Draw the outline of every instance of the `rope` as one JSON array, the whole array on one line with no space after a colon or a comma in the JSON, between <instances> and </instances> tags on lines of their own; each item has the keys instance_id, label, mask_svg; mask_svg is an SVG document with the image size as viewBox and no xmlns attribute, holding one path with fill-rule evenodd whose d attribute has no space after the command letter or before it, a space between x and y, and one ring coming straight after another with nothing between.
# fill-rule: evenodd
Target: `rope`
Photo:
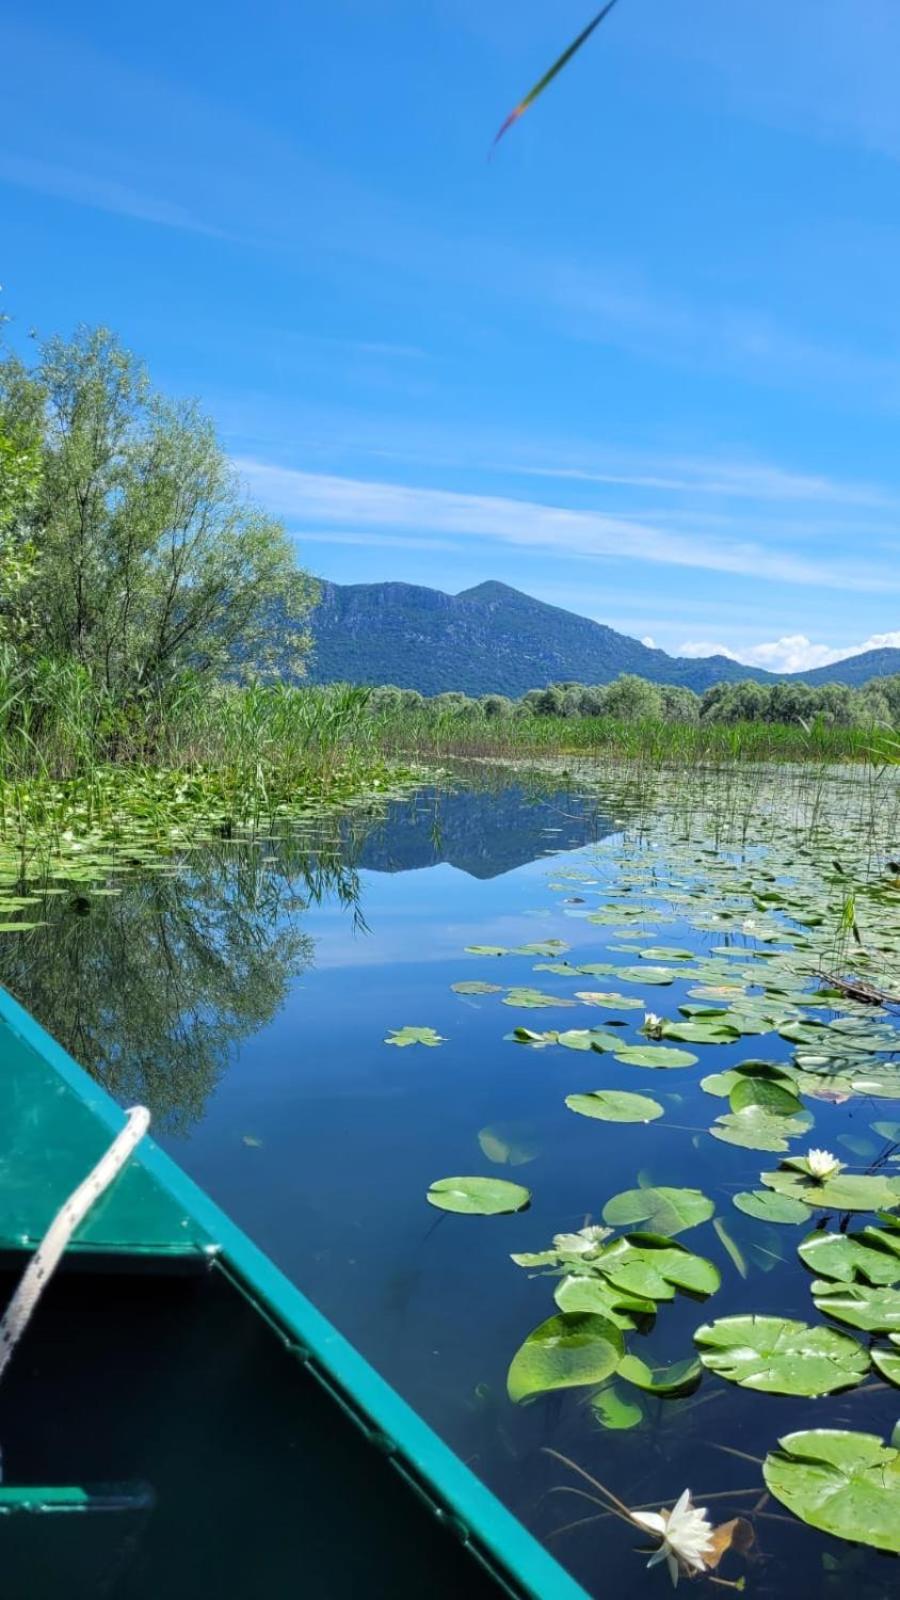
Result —
<instances>
[{"instance_id":1,"label":"rope","mask_svg":"<svg viewBox=\"0 0 900 1600\"><path fill-rule=\"evenodd\" d=\"M141 1106L128 1110L126 1125L89 1174L67 1199L52 1221L26 1269L0 1324L0 1377L4 1371L18 1342L25 1330L39 1300L73 1235L95 1203L115 1179L146 1132L150 1121L149 1111Z\"/></svg>"}]
</instances>

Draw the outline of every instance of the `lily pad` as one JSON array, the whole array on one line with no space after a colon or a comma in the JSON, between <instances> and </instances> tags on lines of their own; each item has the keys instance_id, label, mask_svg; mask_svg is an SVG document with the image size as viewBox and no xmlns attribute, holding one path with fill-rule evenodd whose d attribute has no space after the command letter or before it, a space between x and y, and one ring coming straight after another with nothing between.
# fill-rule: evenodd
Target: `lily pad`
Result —
<instances>
[{"instance_id":1,"label":"lily pad","mask_svg":"<svg viewBox=\"0 0 900 1600\"><path fill-rule=\"evenodd\" d=\"M839 1283L817 1279L811 1286L816 1308L823 1313L860 1330L871 1333L889 1333L900 1331L900 1289L856 1283Z\"/></svg>"},{"instance_id":2,"label":"lily pad","mask_svg":"<svg viewBox=\"0 0 900 1600\"><path fill-rule=\"evenodd\" d=\"M663 1028L663 1038L679 1041L706 1045L721 1044L734 1044L741 1036L741 1030L729 1022L710 1020L704 1021L666 1022Z\"/></svg>"},{"instance_id":3,"label":"lily pad","mask_svg":"<svg viewBox=\"0 0 900 1600\"><path fill-rule=\"evenodd\" d=\"M686 1067L696 1065L698 1058L689 1052L657 1044L623 1046L619 1044L615 1052L615 1059L624 1064L641 1067L662 1069Z\"/></svg>"},{"instance_id":4,"label":"lily pad","mask_svg":"<svg viewBox=\"0 0 900 1600\"><path fill-rule=\"evenodd\" d=\"M694 959L694 953L690 950L676 947L656 946L640 950L639 954L642 959L660 963L666 963L672 961L686 962Z\"/></svg>"},{"instance_id":5,"label":"lily pad","mask_svg":"<svg viewBox=\"0 0 900 1600\"><path fill-rule=\"evenodd\" d=\"M678 974L670 968L653 966L649 965L645 967L624 967L611 969L619 980L639 984L659 986L668 986L673 982ZM589 970L583 967L582 971Z\"/></svg>"},{"instance_id":6,"label":"lily pad","mask_svg":"<svg viewBox=\"0 0 900 1600\"><path fill-rule=\"evenodd\" d=\"M463 981L450 985L453 992L464 995L483 995L502 992L502 986L480 981L474 980L472 981Z\"/></svg>"},{"instance_id":7,"label":"lily pad","mask_svg":"<svg viewBox=\"0 0 900 1600\"><path fill-rule=\"evenodd\" d=\"M592 1270L601 1273L618 1289L655 1301L673 1299L676 1289L705 1297L715 1292L721 1284L720 1274L713 1263L694 1254L667 1236L653 1233L631 1233L605 1246L591 1264Z\"/></svg>"},{"instance_id":8,"label":"lily pad","mask_svg":"<svg viewBox=\"0 0 900 1600\"><path fill-rule=\"evenodd\" d=\"M471 1215L492 1215L518 1212L530 1205L531 1193L527 1188L498 1178L474 1176L455 1176L437 1180L430 1186L426 1198L430 1204L442 1210Z\"/></svg>"},{"instance_id":9,"label":"lily pad","mask_svg":"<svg viewBox=\"0 0 900 1600\"><path fill-rule=\"evenodd\" d=\"M655 1317L657 1307L655 1301L618 1288L604 1277L571 1275L561 1279L554 1292L554 1298L560 1310L570 1312L588 1312L603 1315L623 1330L633 1330L646 1324Z\"/></svg>"},{"instance_id":10,"label":"lily pad","mask_svg":"<svg viewBox=\"0 0 900 1600\"><path fill-rule=\"evenodd\" d=\"M687 1188L657 1187L646 1187L621 1192L609 1200L603 1210L603 1219L608 1225L629 1227L638 1224L647 1224L650 1230L656 1233L672 1236L710 1219L715 1211L715 1204L699 1190Z\"/></svg>"},{"instance_id":11,"label":"lily pad","mask_svg":"<svg viewBox=\"0 0 900 1600\"><path fill-rule=\"evenodd\" d=\"M507 1376L507 1388L511 1401L520 1402L538 1394L570 1387L598 1384L614 1372L625 1351L622 1331L605 1317L591 1313L563 1313L551 1317L534 1329L514 1357Z\"/></svg>"},{"instance_id":12,"label":"lily pad","mask_svg":"<svg viewBox=\"0 0 900 1600\"><path fill-rule=\"evenodd\" d=\"M561 1007L573 1007L576 1003L570 999L548 994L530 987L516 987L508 990L501 1003L508 1006L530 1008Z\"/></svg>"},{"instance_id":13,"label":"lily pad","mask_svg":"<svg viewBox=\"0 0 900 1600\"><path fill-rule=\"evenodd\" d=\"M703 1364L712 1371L746 1388L768 1393L813 1397L856 1386L869 1370L869 1356L855 1339L826 1327L810 1327L801 1322L777 1316L741 1315L726 1317L698 1328L694 1336Z\"/></svg>"},{"instance_id":14,"label":"lily pad","mask_svg":"<svg viewBox=\"0 0 900 1600\"><path fill-rule=\"evenodd\" d=\"M900 1388L900 1335L893 1333L890 1337L891 1348L873 1348L870 1352L873 1363L881 1375L889 1382Z\"/></svg>"},{"instance_id":15,"label":"lily pad","mask_svg":"<svg viewBox=\"0 0 900 1600\"><path fill-rule=\"evenodd\" d=\"M637 1355L628 1353L619 1364L618 1376L644 1391L662 1397L670 1397L687 1395L695 1391L702 1379L702 1364L698 1358L688 1358L670 1365L653 1369Z\"/></svg>"},{"instance_id":16,"label":"lily pad","mask_svg":"<svg viewBox=\"0 0 900 1600\"><path fill-rule=\"evenodd\" d=\"M811 1215L810 1208L803 1201L772 1191L762 1190L736 1193L731 1199L737 1209L752 1217L768 1222L792 1225L808 1222Z\"/></svg>"},{"instance_id":17,"label":"lily pad","mask_svg":"<svg viewBox=\"0 0 900 1600\"><path fill-rule=\"evenodd\" d=\"M805 1523L836 1537L900 1554L900 1452L871 1434L817 1428L783 1436L776 1451L770 1452L763 1463L763 1476L771 1494Z\"/></svg>"},{"instance_id":18,"label":"lily pad","mask_svg":"<svg viewBox=\"0 0 900 1600\"><path fill-rule=\"evenodd\" d=\"M664 1115L663 1109L654 1099L639 1094L615 1090L597 1090L592 1092L573 1094L566 1097L566 1105L577 1114L605 1121L624 1123L647 1123Z\"/></svg>"},{"instance_id":19,"label":"lily pad","mask_svg":"<svg viewBox=\"0 0 900 1600\"><path fill-rule=\"evenodd\" d=\"M473 945L465 947L465 953L496 957L503 956L511 953L510 948L487 945Z\"/></svg>"},{"instance_id":20,"label":"lily pad","mask_svg":"<svg viewBox=\"0 0 900 1600\"><path fill-rule=\"evenodd\" d=\"M591 1400L591 1409L596 1419L604 1428L614 1431L626 1431L639 1426L645 1419L644 1407L636 1398L621 1390L614 1384L599 1391Z\"/></svg>"},{"instance_id":21,"label":"lily pad","mask_svg":"<svg viewBox=\"0 0 900 1600\"><path fill-rule=\"evenodd\" d=\"M645 1003L640 998L622 995L614 991L609 992L595 991L575 991L575 999L584 1004L614 1010L643 1009Z\"/></svg>"},{"instance_id":22,"label":"lily pad","mask_svg":"<svg viewBox=\"0 0 900 1600\"><path fill-rule=\"evenodd\" d=\"M760 1174L762 1184L780 1193L804 1202L814 1209L832 1209L840 1211L873 1211L894 1206L900 1199L900 1180L888 1178L882 1175L856 1175L840 1173L835 1178L819 1181L783 1166L776 1171Z\"/></svg>"},{"instance_id":23,"label":"lily pad","mask_svg":"<svg viewBox=\"0 0 900 1600\"><path fill-rule=\"evenodd\" d=\"M862 1282L872 1285L890 1286L900 1281L900 1236L867 1227L859 1234L838 1234L816 1231L808 1235L798 1246L798 1253L808 1268L820 1277L845 1283Z\"/></svg>"},{"instance_id":24,"label":"lily pad","mask_svg":"<svg viewBox=\"0 0 900 1600\"><path fill-rule=\"evenodd\" d=\"M790 1118L779 1115L770 1115L762 1106L750 1105L744 1110L727 1113L718 1118L709 1130L712 1136L724 1142L745 1148L777 1153L789 1149L789 1140L807 1133L813 1120L809 1113Z\"/></svg>"},{"instance_id":25,"label":"lily pad","mask_svg":"<svg viewBox=\"0 0 900 1600\"><path fill-rule=\"evenodd\" d=\"M435 1047L446 1041L432 1027L420 1027L406 1026L399 1029L392 1030L384 1042L401 1048L419 1044L430 1047Z\"/></svg>"}]
</instances>

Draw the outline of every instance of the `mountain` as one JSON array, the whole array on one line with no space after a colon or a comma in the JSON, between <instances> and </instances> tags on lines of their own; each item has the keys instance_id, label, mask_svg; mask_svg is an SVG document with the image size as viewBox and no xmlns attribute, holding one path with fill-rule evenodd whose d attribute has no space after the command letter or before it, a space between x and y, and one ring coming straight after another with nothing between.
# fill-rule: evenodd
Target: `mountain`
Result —
<instances>
[{"instance_id":1,"label":"mountain","mask_svg":"<svg viewBox=\"0 0 900 1600\"><path fill-rule=\"evenodd\" d=\"M312 682L349 681L368 684L391 684L433 694L453 689L474 696L496 691L514 697L557 680L601 685L624 673L634 673L655 682L684 685L700 693L716 682L756 679L770 682L781 676L740 664L720 655L697 659L673 657L604 625L543 602L502 583L489 581L453 596L434 589L397 582L354 585L321 584L321 598L310 620L315 648L309 675ZM900 671L900 650L873 651L830 667L798 675L810 682L835 681L857 684L874 675Z\"/></svg>"}]
</instances>

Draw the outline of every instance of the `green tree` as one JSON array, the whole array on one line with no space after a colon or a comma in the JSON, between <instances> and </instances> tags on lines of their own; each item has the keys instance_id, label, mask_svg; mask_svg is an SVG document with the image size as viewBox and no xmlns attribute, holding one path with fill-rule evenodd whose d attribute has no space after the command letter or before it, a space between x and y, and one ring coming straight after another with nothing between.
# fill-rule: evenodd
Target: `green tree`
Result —
<instances>
[{"instance_id":1,"label":"green tree","mask_svg":"<svg viewBox=\"0 0 900 1600\"><path fill-rule=\"evenodd\" d=\"M292 544L283 526L249 502L209 423L192 402L169 402L151 390L144 368L106 329L80 329L72 340L52 339L42 346L32 370L10 354L0 364L0 415L19 428L39 414L42 425L39 475L24 524L41 557L24 586L23 597L32 606L42 651L58 659L74 659L121 702L160 689L185 672L253 676L300 670L308 641L303 624L317 593L314 583L297 568Z\"/></svg>"},{"instance_id":2,"label":"green tree","mask_svg":"<svg viewBox=\"0 0 900 1600\"><path fill-rule=\"evenodd\" d=\"M622 674L609 685L606 691L604 709L605 715L623 721L648 720L661 720L663 715L663 699L659 686L632 674Z\"/></svg>"},{"instance_id":3,"label":"green tree","mask_svg":"<svg viewBox=\"0 0 900 1600\"><path fill-rule=\"evenodd\" d=\"M695 723L699 720L701 700L695 692L686 687L666 684L660 686L664 717L668 722Z\"/></svg>"}]
</instances>

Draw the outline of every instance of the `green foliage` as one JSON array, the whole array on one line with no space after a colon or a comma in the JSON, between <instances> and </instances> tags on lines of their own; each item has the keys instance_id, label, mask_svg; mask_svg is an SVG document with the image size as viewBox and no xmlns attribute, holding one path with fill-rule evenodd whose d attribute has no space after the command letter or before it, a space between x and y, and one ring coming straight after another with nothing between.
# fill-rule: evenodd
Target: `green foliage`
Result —
<instances>
[{"instance_id":1,"label":"green foliage","mask_svg":"<svg viewBox=\"0 0 900 1600\"><path fill-rule=\"evenodd\" d=\"M704 1366L743 1387L767 1393L813 1397L857 1386L869 1369L869 1357L855 1339L825 1327L810 1327L803 1323L778 1316L740 1315L723 1318L697 1329L694 1336Z\"/></svg>"},{"instance_id":2,"label":"green foliage","mask_svg":"<svg viewBox=\"0 0 900 1600\"><path fill-rule=\"evenodd\" d=\"M900 1554L900 1453L874 1435L826 1429L816 1429L790 1434L779 1440L779 1448L766 1457L762 1473L771 1494L804 1522L836 1537Z\"/></svg>"},{"instance_id":3,"label":"green foliage","mask_svg":"<svg viewBox=\"0 0 900 1600\"><path fill-rule=\"evenodd\" d=\"M498 1178L473 1176L454 1176L433 1181L425 1197L430 1205L442 1210L466 1215L493 1215L519 1212L530 1204L531 1194L527 1188Z\"/></svg>"},{"instance_id":4,"label":"green foliage","mask_svg":"<svg viewBox=\"0 0 900 1600\"><path fill-rule=\"evenodd\" d=\"M585 1117L620 1123L647 1123L663 1116L663 1108L650 1097L621 1090L596 1090L588 1093L572 1094L568 1095L565 1102L569 1109Z\"/></svg>"},{"instance_id":5,"label":"green foliage","mask_svg":"<svg viewBox=\"0 0 900 1600\"><path fill-rule=\"evenodd\" d=\"M585 1313L561 1313L550 1318L533 1330L513 1359L508 1372L507 1387L511 1401L520 1402L541 1393L567 1388L600 1383L614 1372L624 1352L622 1333L611 1321L597 1314Z\"/></svg>"},{"instance_id":6,"label":"green foliage","mask_svg":"<svg viewBox=\"0 0 900 1600\"><path fill-rule=\"evenodd\" d=\"M308 641L302 625L315 599L315 585L296 568L292 543L281 525L250 504L208 421L192 403L171 403L152 391L141 364L105 329L80 329L71 341L53 338L42 346L31 369L9 354L0 364L1 515L6 531L13 523L20 549L40 553L16 576L20 601L33 618L28 653L58 663L75 662L121 706L143 701L189 673L246 676L300 670ZM25 451L14 442L30 430L32 439Z\"/></svg>"},{"instance_id":7,"label":"green foliage","mask_svg":"<svg viewBox=\"0 0 900 1600\"><path fill-rule=\"evenodd\" d=\"M652 1231L672 1236L713 1217L715 1207L712 1201L698 1190L685 1188L647 1187L622 1192L609 1200L603 1209L604 1222L614 1226L631 1226L645 1222Z\"/></svg>"}]
</instances>

